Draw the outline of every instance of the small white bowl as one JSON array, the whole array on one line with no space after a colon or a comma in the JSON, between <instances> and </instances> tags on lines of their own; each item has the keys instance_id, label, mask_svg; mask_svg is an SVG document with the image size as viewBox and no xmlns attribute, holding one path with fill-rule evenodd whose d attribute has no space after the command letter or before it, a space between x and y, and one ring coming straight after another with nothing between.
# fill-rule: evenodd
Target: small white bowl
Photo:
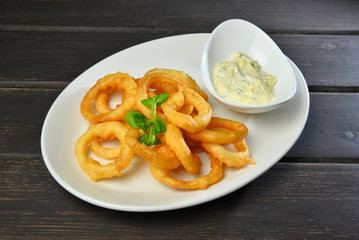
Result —
<instances>
[{"instance_id":1,"label":"small white bowl","mask_svg":"<svg viewBox=\"0 0 359 240\"><path fill-rule=\"evenodd\" d=\"M218 101L228 107L236 111L244 113L260 113L270 111L280 107L294 96L297 88L296 78L287 58L273 40L263 31L255 25L244 20L236 19L232 19L224 22L217 26L211 34L205 45L202 56L201 70L204 83L210 94ZM225 100L218 95L212 84L213 72L216 65L220 62L231 60L234 54L239 51L242 52L258 62L262 67L263 71L275 76L278 80L274 89L274 93L275 97L269 103L256 105L235 103Z\"/></svg>"}]
</instances>

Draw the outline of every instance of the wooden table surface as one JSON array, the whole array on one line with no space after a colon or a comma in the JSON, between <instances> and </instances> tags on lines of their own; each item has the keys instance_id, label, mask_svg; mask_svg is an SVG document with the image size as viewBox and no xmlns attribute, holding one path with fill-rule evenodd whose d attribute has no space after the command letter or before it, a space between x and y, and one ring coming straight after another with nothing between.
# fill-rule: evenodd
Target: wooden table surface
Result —
<instances>
[{"instance_id":1,"label":"wooden table surface","mask_svg":"<svg viewBox=\"0 0 359 240\"><path fill-rule=\"evenodd\" d=\"M205 1L144 1L140 0L108 1L10 1L0 0L0 187L0 239L138 239L344 239L359 239L359 23L359 2L354 0L236 1L209 0ZM210 32L223 21L232 18L241 18L256 24L274 39L286 55L296 63L305 76L310 92L310 106L309 117L303 132L297 142L283 158L264 174L244 187L228 195L207 203L179 210L150 213L136 213L111 210L92 205L75 197L57 183L46 168L41 153L40 143L41 129L46 115L53 102L63 89L81 73L99 61L112 54L140 43L159 38L181 34Z\"/></svg>"}]
</instances>

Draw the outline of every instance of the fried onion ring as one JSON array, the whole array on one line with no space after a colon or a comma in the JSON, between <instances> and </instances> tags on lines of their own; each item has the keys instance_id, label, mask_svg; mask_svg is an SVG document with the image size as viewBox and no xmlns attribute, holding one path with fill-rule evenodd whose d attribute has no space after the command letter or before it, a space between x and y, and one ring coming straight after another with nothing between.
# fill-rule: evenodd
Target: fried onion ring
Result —
<instances>
[{"instance_id":1,"label":"fried onion ring","mask_svg":"<svg viewBox=\"0 0 359 240\"><path fill-rule=\"evenodd\" d=\"M250 163L255 164L255 162L251 159L250 158L250 152L244 139L239 142L235 143L234 144L234 145L237 151L235 152L228 150L223 146L219 144L207 143L202 143L202 145L207 152L212 155L221 162L225 164L229 167L235 167L239 168L243 167L246 163Z\"/></svg>"},{"instance_id":2,"label":"fried onion ring","mask_svg":"<svg viewBox=\"0 0 359 240\"><path fill-rule=\"evenodd\" d=\"M184 134L193 140L195 140L207 143L226 144L238 142L245 138L248 134L248 130L246 126L242 123L235 121L216 117L212 117L210 122L205 129L194 133L188 132Z\"/></svg>"},{"instance_id":3,"label":"fried onion ring","mask_svg":"<svg viewBox=\"0 0 359 240\"><path fill-rule=\"evenodd\" d=\"M166 143L172 150L176 155L177 157L181 162L184 168L191 174L196 174L199 172L200 160L199 158L193 157L195 156L188 147L186 143L183 138L181 131L175 126L172 124L168 124L167 129L164 135L164 138Z\"/></svg>"},{"instance_id":4,"label":"fried onion ring","mask_svg":"<svg viewBox=\"0 0 359 240\"><path fill-rule=\"evenodd\" d=\"M163 183L171 187L178 189L205 189L209 186L219 181L222 177L222 165L220 161L213 157L214 156L208 155L211 162L211 168L210 172L206 175L197 179L191 181L187 181L179 180L170 176L170 172L168 169L160 168L150 163L150 170L153 177Z\"/></svg>"},{"instance_id":5,"label":"fried onion ring","mask_svg":"<svg viewBox=\"0 0 359 240\"><path fill-rule=\"evenodd\" d=\"M157 69L157 68L147 72L144 77L138 80L138 86L136 94L136 102L134 106L135 109L141 112L149 119L151 115L150 109L145 106L141 103L142 100L150 97L154 93L150 93L153 89L155 94L166 92L172 94L178 91L189 88L193 89L199 94L206 100L208 100L208 97L205 92L202 91L194 80L190 76L185 73L181 71L174 70L168 69ZM158 113L158 116L166 121L166 117L162 113Z\"/></svg>"},{"instance_id":6,"label":"fried onion ring","mask_svg":"<svg viewBox=\"0 0 359 240\"><path fill-rule=\"evenodd\" d=\"M119 176L122 174L120 172L128 167L132 160L133 152L129 146L125 143L124 139L125 135L128 130L124 125L119 122L109 121L110 122L100 123L90 127L77 141L75 147L75 153L80 166L88 175L93 181L97 181L106 178L111 178L115 176ZM87 157L88 144L92 141L98 137L105 139L111 139L115 136L120 142L120 153L114 161L106 165L102 165L97 161L92 158Z\"/></svg>"},{"instance_id":7,"label":"fried onion ring","mask_svg":"<svg viewBox=\"0 0 359 240\"><path fill-rule=\"evenodd\" d=\"M165 155L164 155L166 152L171 150L167 149L164 151L156 151L156 149L153 149L144 144L139 142L138 139L140 135L140 131L136 129L130 129L127 133L125 137L125 140L128 145L132 148L134 152L145 160L161 168L174 169L180 166L182 164L181 163L178 159L173 157L173 153Z\"/></svg>"},{"instance_id":8,"label":"fried onion ring","mask_svg":"<svg viewBox=\"0 0 359 240\"><path fill-rule=\"evenodd\" d=\"M166 69L156 68L149 71L145 74L144 79L151 79L155 78L157 80L162 79L173 80L178 83L179 83L187 88L190 88L194 90L199 94L200 94L207 102L208 98L207 94L203 91L201 89L193 78L192 78L187 74L185 72L171 69ZM170 92L168 93L174 93L172 92L174 91Z\"/></svg>"},{"instance_id":9,"label":"fried onion ring","mask_svg":"<svg viewBox=\"0 0 359 240\"><path fill-rule=\"evenodd\" d=\"M120 155L121 150L121 146L117 146L113 148L111 148L103 147L100 142L104 140L100 138L97 138L90 142L90 147L94 154L104 158L115 158ZM109 139L107 140L111 140L113 139Z\"/></svg>"},{"instance_id":10,"label":"fried onion ring","mask_svg":"<svg viewBox=\"0 0 359 240\"><path fill-rule=\"evenodd\" d=\"M119 72L114 74L110 74L99 80L86 94L83 99L81 103L81 113L83 117L89 121L94 123L107 121L118 120L124 120L126 114L131 108L134 105L137 86L133 78L129 75L124 73ZM122 102L117 108L107 112L95 114L91 110L92 101L99 95L101 91L106 91L106 89L113 89L115 88L125 93L125 97Z\"/></svg>"},{"instance_id":11,"label":"fried onion ring","mask_svg":"<svg viewBox=\"0 0 359 240\"><path fill-rule=\"evenodd\" d=\"M94 103L97 111L100 113L104 113L108 112L112 110L108 105L109 95L113 93L116 89L111 89L104 91L100 91L96 98L94 99ZM125 98L125 94L122 94L122 102Z\"/></svg>"},{"instance_id":12,"label":"fried onion ring","mask_svg":"<svg viewBox=\"0 0 359 240\"><path fill-rule=\"evenodd\" d=\"M192 89L185 89L174 94L170 95L166 102L162 105L162 109L168 121L180 128L181 128L189 132L194 133L203 129L208 125L211 119L212 115L212 109L209 103L208 103L197 93ZM198 115L194 116L188 115L180 112L180 110L185 103L193 105L196 110L198 111Z\"/></svg>"},{"instance_id":13,"label":"fried onion ring","mask_svg":"<svg viewBox=\"0 0 359 240\"><path fill-rule=\"evenodd\" d=\"M105 158L109 159L118 157L121 151L121 146L111 147L105 147L101 145L101 142L105 140L110 140L110 141L114 140L115 137L110 135L108 139L103 139L99 137L94 138L89 144L90 148L93 152L96 155ZM96 125L97 124L91 123L89 127L90 128ZM123 141L124 141L124 139L120 139Z\"/></svg>"},{"instance_id":14,"label":"fried onion ring","mask_svg":"<svg viewBox=\"0 0 359 240\"><path fill-rule=\"evenodd\" d=\"M93 181L120 176L122 171L130 165L135 153L149 164L151 175L156 179L168 186L178 189L205 189L209 186L221 180L224 166L241 168L248 163L256 164L250 157L250 153L245 140L248 134L247 126L239 122L212 116L212 109L208 102L208 97L188 74L178 70L156 68L149 71L142 77L136 79L125 73L119 72L107 75L100 79L96 83L84 96L81 103L81 115L91 123L86 132L79 137L75 146L75 152L78 163L83 170ZM205 151L209 156L204 161L206 170L210 163L209 173L203 173L200 157L196 154ZM151 137L156 137L155 146L149 146L139 141ZM182 179L175 177L175 173L182 173L184 170L193 180ZM141 101L164 93L168 93L168 99L153 98L149 101ZM138 111L136 117L125 119L126 114L132 110ZM113 107L114 98L117 98L117 92L121 93L121 103ZM227 143L236 150L229 150ZM92 158L90 154L96 155L97 160ZM106 147L109 144L116 147ZM116 138L121 145L117 145ZM157 105L157 109L152 108ZM141 129L145 129L146 133Z\"/></svg>"}]
</instances>

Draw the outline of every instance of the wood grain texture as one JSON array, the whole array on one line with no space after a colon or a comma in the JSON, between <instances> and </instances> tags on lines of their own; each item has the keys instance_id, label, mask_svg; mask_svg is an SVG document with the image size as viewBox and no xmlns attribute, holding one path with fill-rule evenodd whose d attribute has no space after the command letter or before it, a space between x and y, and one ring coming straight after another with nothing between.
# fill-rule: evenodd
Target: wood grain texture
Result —
<instances>
[{"instance_id":1,"label":"wood grain texture","mask_svg":"<svg viewBox=\"0 0 359 240\"><path fill-rule=\"evenodd\" d=\"M311 105L308 120L304 130L297 142L286 156L297 157L329 158L348 158L359 159L359 95L356 93L335 93L331 94L319 93L310 94Z\"/></svg>"},{"instance_id":2,"label":"wood grain texture","mask_svg":"<svg viewBox=\"0 0 359 240\"><path fill-rule=\"evenodd\" d=\"M349 0L288 1L284 0L265 1L261 0L225 1L111 0L105 1L65 0L0 0L0 239L326 239L359 239L358 225L359 217L359 77L359 1ZM41 129L47 112L56 98L67 85L81 73L99 61L117 52L140 43L173 35L212 31L220 22L232 18L242 18L254 23L269 33L286 55L294 61L302 71L309 85L311 105L307 124L297 142L285 156L267 172L246 186L224 197L201 205L179 210L154 213L132 213L109 210L89 204L72 195L60 186L49 173L41 156L40 141Z\"/></svg>"},{"instance_id":3,"label":"wood grain texture","mask_svg":"<svg viewBox=\"0 0 359 240\"><path fill-rule=\"evenodd\" d=\"M2 111L2 115L0 129L0 154L40 154L40 138L43 122L50 107L60 92L60 90L40 90L15 88L17 89L0 89L0 108Z\"/></svg>"},{"instance_id":4,"label":"wood grain texture","mask_svg":"<svg viewBox=\"0 0 359 240\"><path fill-rule=\"evenodd\" d=\"M234 18L241 18L249 21L268 31L275 32L294 32L298 31L317 32L330 31L343 32L359 30L358 1L350 0L338 1L334 0L302 1L293 1L289 3L285 0L267 1L255 1L251 0L239 1L234 0L224 1L209 0L205 1L174 1L158 0L152 1L132 0L118 1L114 0L102 2L95 1L8 1L2 0L0 4L0 23L12 25L23 25L93 27L140 28L185 29L192 31L210 31L223 20Z\"/></svg>"},{"instance_id":5,"label":"wood grain texture","mask_svg":"<svg viewBox=\"0 0 359 240\"><path fill-rule=\"evenodd\" d=\"M0 63L0 87L24 87L29 86L34 87L46 84L64 87L84 71L99 61L117 52L140 43L172 35L176 33L119 33L97 32L82 32L0 31L0 54L3 59ZM317 91L325 91L326 87L338 88L343 87L350 87L359 88L359 69L356 65L359 61L359 36L302 35L294 34L272 34L271 36L277 43L284 53L296 63L305 76L309 86L319 86Z\"/></svg>"},{"instance_id":6,"label":"wood grain texture","mask_svg":"<svg viewBox=\"0 0 359 240\"><path fill-rule=\"evenodd\" d=\"M199 206L174 211L153 213L131 213L109 210L94 206L75 197L60 187L49 174L41 158L8 158L0 157L0 238L12 237L26 239L48 239L53 237L71 239L135 239L139 238L152 239L234 239L263 238L326 239L346 237L352 239L359 238L357 230L359 204L359 192L357 185L359 178L359 166L343 164L277 164L266 173L245 187L227 196Z\"/></svg>"},{"instance_id":7,"label":"wood grain texture","mask_svg":"<svg viewBox=\"0 0 359 240\"><path fill-rule=\"evenodd\" d=\"M142 42L166 36L162 34L124 33L104 33L44 32L4 31L0 33L0 40L3 44L0 45L0 52L6 61L0 61L0 70L1 68L0 79L1 82L7 82L12 85L11 82L17 83L25 81L41 84L45 82L50 85L54 82L65 82L66 85L91 66L103 59L119 51ZM21 68L21 72L16 70Z\"/></svg>"}]
</instances>

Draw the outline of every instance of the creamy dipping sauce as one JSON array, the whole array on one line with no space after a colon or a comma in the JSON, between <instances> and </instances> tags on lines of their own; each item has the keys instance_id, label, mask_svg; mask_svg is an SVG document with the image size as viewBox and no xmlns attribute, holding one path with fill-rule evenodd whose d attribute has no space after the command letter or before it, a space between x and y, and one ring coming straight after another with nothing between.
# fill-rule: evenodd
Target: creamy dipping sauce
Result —
<instances>
[{"instance_id":1,"label":"creamy dipping sauce","mask_svg":"<svg viewBox=\"0 0 359 240\"><path fill-rule=\"evenodd\" d=\"M248 56L238 51L231 60L217 64L214 70L214 80L213 85L218 94L224 99L235 103L248 104L264 104L269 102L274 96L274 87L277 81L275 77L266 73L261 70L261 66L254 60Z\"/></svg>"}]
</instances>

